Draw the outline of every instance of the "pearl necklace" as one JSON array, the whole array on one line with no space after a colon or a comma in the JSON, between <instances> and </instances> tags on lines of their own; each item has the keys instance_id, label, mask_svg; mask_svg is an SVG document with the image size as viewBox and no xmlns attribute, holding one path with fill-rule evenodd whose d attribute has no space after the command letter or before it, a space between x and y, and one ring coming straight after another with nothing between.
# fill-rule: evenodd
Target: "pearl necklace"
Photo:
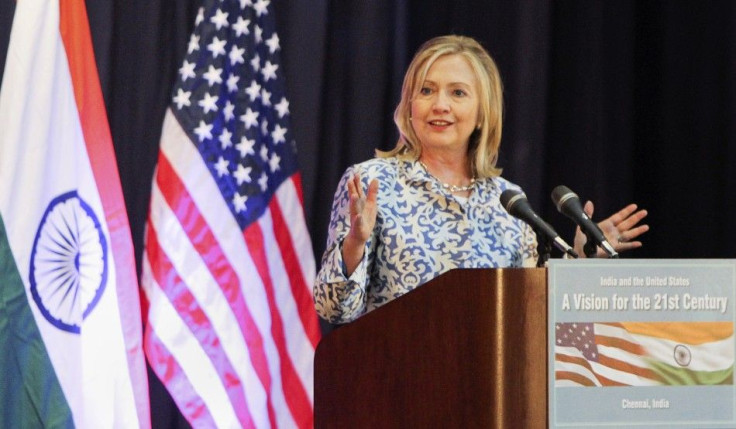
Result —
<instances>
[{"instance_id":1,"label":"pearl necklace","mask_svg":"<svg viewBox=\"0 0 736 429\"><path fill-rule=\"evenodd\" d=\"M421 161L419 161L420 165L424 168L425 172L438 182L443 188L451 193L463 192L467 192L472 190L477 179L473 176L470 180L470 184L463 186L451 185L443 182L431 173L429 171L426 165Z\"/></svg>"}]
</instances>

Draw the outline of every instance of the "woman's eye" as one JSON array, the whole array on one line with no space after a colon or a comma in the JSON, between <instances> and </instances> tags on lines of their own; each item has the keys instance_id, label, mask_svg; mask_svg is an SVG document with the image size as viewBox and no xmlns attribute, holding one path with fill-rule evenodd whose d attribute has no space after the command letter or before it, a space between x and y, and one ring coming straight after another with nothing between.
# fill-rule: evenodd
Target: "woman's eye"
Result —
<instances>
[{"instance_id":1,"label":"woman's eye","mask_svg":"<svg viewBox=\"0 0 736 429\"><path fill-rule=\"evenodd\" d=\"M466 94L465 90L457 89L453 91L453 95L458 96L465 96Z\"/></svg>"},{"instance_id":2,"label":"woman's eye","mask_svg":"<svg viewBox=\"0 0 736 429\"><path fill-rule=\"evenodd\" d=\"M430 95L432 91L431 90L431 89L427 87L422 87L424 88L421 88L419 92L420 92L421 95Z\"/></svg>"}]
</instances>

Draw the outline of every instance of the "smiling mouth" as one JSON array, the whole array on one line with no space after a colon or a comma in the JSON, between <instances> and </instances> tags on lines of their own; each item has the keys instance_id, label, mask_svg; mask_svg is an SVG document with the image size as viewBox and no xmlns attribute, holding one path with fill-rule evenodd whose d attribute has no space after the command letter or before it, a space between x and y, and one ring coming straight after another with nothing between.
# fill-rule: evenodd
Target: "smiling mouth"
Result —
<instances>
[{"instance_id":1,"label":"smiling mouth","mask_svg":"<svg viewBox=\"0 0 736 429\"><path fill-rule=\"evenodd\" d=\"M452 125L452 122L441 120L431 120L433 121L429 121L429 124L433 126L447 126Z\"/></svg>"}]
</instances>

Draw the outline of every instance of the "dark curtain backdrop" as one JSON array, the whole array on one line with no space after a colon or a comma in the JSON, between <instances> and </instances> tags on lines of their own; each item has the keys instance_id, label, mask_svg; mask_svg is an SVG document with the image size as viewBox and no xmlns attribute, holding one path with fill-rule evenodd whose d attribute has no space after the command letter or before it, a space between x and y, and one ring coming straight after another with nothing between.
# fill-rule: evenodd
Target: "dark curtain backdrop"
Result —
<instances>
[{"instance_id":1,"label":"dark curtain backdrop","mask_svg":"<svg viewBox=\"0 0 736 429\"><path fill-rule=\"evenodd\" d=\"M282 0L275 3L294 131L299 149L307 217L317 261L323 251L331 202L339 177L348 165L370 158L376 148L392 148L397 136L392 120L404 70L416 49L426 38L454 32L478 38L496 59L505 83L505 124L500 163L505 176L523 187L537 212L571 240L574 227L552 207L549 193L556 185L564 184L596 204L595 220L632 201L649 210L650 232L643 237L645 247L624 256L631 258L732 258L736 256L736 47L736 3L729 1L538 1L318 0ZM199 3L195 0L100 0L87 2L97 57L136 253L141 254L144 225L163 116ZM154 427L186 427L161 385L152 379L151 390ZM4 0L0 7L0 59L3 63L15 2Z\"/></svg>"}]
</instances>

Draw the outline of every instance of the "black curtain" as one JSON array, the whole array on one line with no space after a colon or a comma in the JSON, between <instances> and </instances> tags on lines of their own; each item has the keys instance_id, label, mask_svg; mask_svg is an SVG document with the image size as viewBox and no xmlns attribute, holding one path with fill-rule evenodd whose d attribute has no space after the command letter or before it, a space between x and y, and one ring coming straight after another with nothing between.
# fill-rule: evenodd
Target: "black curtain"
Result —
<instances>
[{"instance_id":1,"label":"black curtain","mask_svg":"<svg viewBox=\"0 0 736 429\"><path fill-rule=\"evenodd\" d=\"M736 4L730 1L546 1L430 0L304 1L286 0L274 2L282 48L282 57L303 178L306 214L317 262L323 252L331 202L339 177L348 165L370 158L376 148L391 148L397 137L392 118L405 68L419 45L432 36L451 33L473 36L484 44L498 63L505 85L505 120L500 164L506 177L523 187L535 209L567 238L575 228L551 206L549 192L562 183L596 204L595 220L632 201L649 210L650 231L643 238L644 248L623 255L630 258L732 258L736 256L736 200L730 191L736 184ZM143 233L163 116L199 5L198 0L100 0L87 2L97 59L137 256L142 252ZM152 378L151 393L154 428L187 427L160 384ZM14 1L0 2L0 67L4 64Z\"/></svg>"}]
</instances>

